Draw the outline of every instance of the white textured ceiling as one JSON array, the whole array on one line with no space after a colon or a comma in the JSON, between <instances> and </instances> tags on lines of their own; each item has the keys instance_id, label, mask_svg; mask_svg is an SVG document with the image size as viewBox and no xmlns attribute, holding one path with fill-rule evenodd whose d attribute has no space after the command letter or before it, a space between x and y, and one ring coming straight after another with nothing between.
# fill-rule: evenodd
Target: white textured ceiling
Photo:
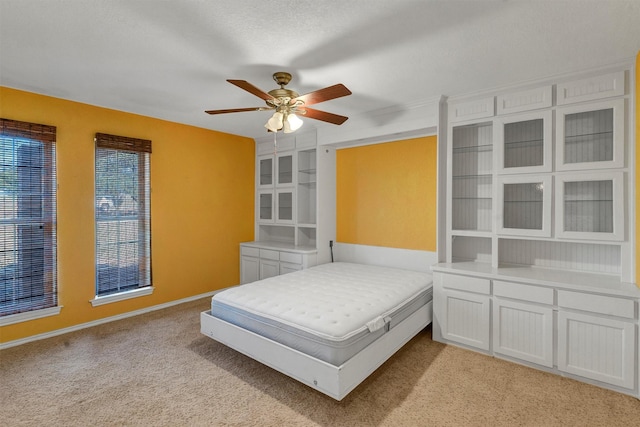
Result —
<instances>
[{"instance_id":1,"label":"white textured ceiling","mask_svg":"<svg viewBox=\"0 0 640 427\"><path fill-rule=\"evenodd\" d=\"M289 71L294 77L288 86L301 94L342 82L354 95L315 105L318 109L352 117L387 108L400 108L442 95L454 95L632 60L640 48L640 0L505 1L314 0L0 0L0 85L76 101L250 137L264 137L268 111L209 116L203 110L264 106L260 99L226 82L230 79L246 80L265 91L278 87L270 76L276 71ZM304 126L335 126L307 119Z\"/></svg>"}]
</instances>

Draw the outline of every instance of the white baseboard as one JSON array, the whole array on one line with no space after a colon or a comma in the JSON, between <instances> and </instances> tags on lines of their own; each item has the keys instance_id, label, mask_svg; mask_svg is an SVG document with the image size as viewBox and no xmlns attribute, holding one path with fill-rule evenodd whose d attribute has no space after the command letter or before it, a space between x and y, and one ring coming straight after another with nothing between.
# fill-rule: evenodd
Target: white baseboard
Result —
<instances>
[{"instance_id":1,"label":"white baseboard","mask_svg":"<svg viewBox=\"0 0 640 427\"><path fill-rule=\"evenodd\" d=\"M129 312L76 325L40 334L34 335L20 339L2 343L0 343L0 350L20 345L39 340L45 339L64 334L119 320L136 316L158 310L207 297L213 296L218 291L214 291L189 297L137 310Z\"/></svg>"},{"instance_id":2,"label":"white baseboard","mask_svg":"<svg viewBox=\"0 0 640 427\"><path fill-rule=\"evenodd\" d=\"M334 247L335 261L351 262L392 267L425 272L431 272L431 265L437 263L437 253L428 251L395 248L375 246L351 244L337 242Z\"/></svg>"}]
</instances>

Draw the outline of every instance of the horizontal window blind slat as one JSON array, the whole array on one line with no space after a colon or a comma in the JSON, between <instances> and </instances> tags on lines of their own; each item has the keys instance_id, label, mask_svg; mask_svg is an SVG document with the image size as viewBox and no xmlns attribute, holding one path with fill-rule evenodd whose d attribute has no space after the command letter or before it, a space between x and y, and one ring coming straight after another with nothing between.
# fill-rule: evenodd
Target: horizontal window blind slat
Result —
<instances>
[{"instance_id":1,"label":"horizontal window blind slat","mask_svg":"<svg viewBox=\"0 0 640 427\"><path fill-rule=\"evenodd\" d=\"M115 149L120 150L151 153L152 145L151 140L140 139L114 135L103 133L96 133L95 138L96 146L99 148Z\"/></svg>"}]
</instances>

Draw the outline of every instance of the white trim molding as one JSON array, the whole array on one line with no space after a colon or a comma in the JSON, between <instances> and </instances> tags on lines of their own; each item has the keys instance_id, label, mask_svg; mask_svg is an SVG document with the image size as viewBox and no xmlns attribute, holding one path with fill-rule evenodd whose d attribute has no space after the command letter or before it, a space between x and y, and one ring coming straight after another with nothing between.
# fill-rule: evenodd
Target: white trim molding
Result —
<instances>
[{"instance_id":1,"label":"white trim molding","mask_svg":"<svg viewBox=\"0 0 640 427\"><path fill-rule=\"evenodd\" d=\"M52 316L59 315L61 310L63 306L54 307L43 309L29 311L6 316L0 317L0 326L7 326L13 324L37 319Z\"/></svg>"},{"instance_id":2,"label":"white trim molding","mask_svg":"<svg viewBox=\"0 0 640 427\"><path fill-rule=\"evenodd\" d=\"M40 334L34 335L20 339L3 343L0 343L0 350L20 345L39 340L45 339L88 328L102 324L124 319L166 308L184 303L212 296L220 290L205 293L149 307L105 318L100 319L85 323Z\"/></svg>"},{"instance_id":3,"label":"white trim molding","mask_svg":"<svg viewBox=\"0 0 640 427\"><path fill-rule=\"evenodd\" d=\"M93 307L99 306L111 303L125 300L148 295L152 294L154 289L153 286L146 287L124 292L102 296L96 296L93 300L89 300Z\"/></svg>"}]
</instances>

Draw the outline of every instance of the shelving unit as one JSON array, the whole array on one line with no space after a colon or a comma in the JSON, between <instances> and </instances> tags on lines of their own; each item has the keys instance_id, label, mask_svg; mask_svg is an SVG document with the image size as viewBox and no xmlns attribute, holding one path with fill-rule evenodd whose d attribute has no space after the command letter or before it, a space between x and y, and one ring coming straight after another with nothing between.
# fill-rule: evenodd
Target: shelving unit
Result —
<instances>
[{"instance_id":1,"label":"shelving unit","mask_svg":"<svg viewBox=\"0 0 640 427\"><path fill-rule=\"evenodd\" d=\"M452 184L451 189L452 211L452 230L458 230L487 232L492 230L492 211L493 197L492 188L493 178L492 174L493 158L492 129L491 123L479 123L453 127L452 132L453 136L451 149L452 169Z\"/></svg>"},{"instance_id":2,"label":"shelving unit","mask_svg":"<svg viewBox=\"0 0 640 427\"><path fill-rule=\"evenodd\" d=\"M278 274L283 274L329 261L328 242L335 239L335 218L317 215L321 200L326 209L331 209L330 197L335 197L331 184L335 179L335 148L324 148L319 155L315 132L298 132L288 135L277 135L276 145L272 135L256 142L256 216L255 241L241 243L241 284ZM324 188L318 179L323 177L325 182Z\"/></svg>"},{"instance_id":3,"label":"shelving unit","mask_svg":"<svg viewBox=\"0 0 640 427\"><path fill-rule=\"evenodd\" d=\"M440 123L447 133L439 142L447 151L447 164L439 178L446 180L446 195L438 201L446 206L446 231L439 241L439 257L443 262L434 266L434 339L537 367L639 397L640 347L640 289L635 283L635 248L632 241L635 230L635 167L625 160L636 155L627 105L634 105L630 69L574 79L530 85L519 90L512 87L499 94L448 100L448 123Z\"/></svg>"}]
</instances>

